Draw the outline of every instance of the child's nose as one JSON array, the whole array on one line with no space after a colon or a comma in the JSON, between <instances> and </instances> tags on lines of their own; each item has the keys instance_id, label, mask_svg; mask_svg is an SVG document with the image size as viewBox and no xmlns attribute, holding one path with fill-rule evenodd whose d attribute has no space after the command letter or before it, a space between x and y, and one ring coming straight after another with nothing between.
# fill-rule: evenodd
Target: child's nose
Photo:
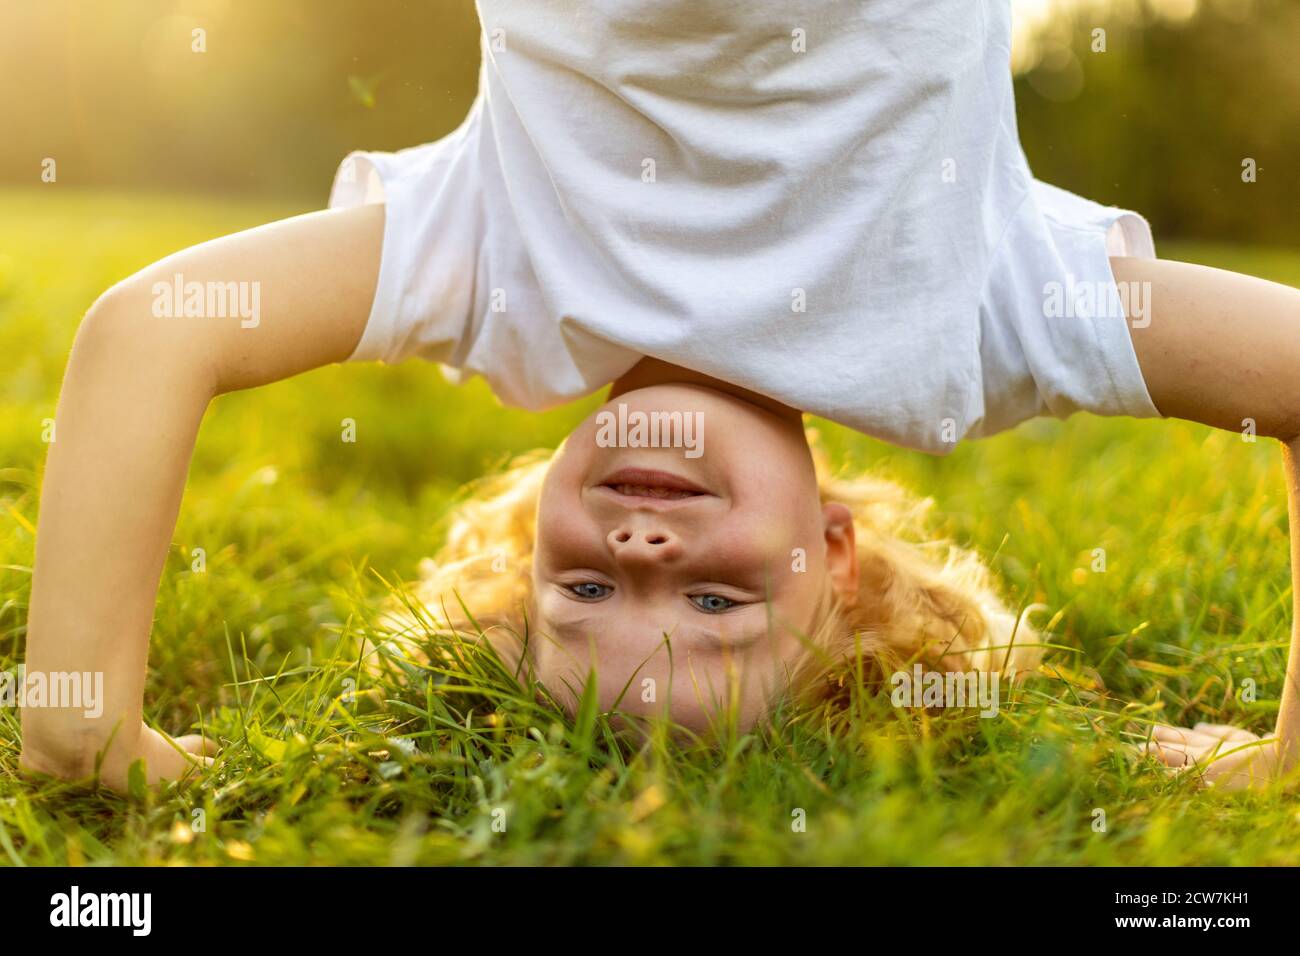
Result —
<instances>
[{"instance_id":1,"label":"child's nose","mask_svg":"<svg viewBox=\"0 0 1300 956\"><path fill-rule=\"evenodd\" d=\"M681 543L679 538L668 529L648 528L640 528L624 526L613 529L606 538L612 555L620 562L661 562L673 560L681 554Z\"/></svg>"}]
</instances>

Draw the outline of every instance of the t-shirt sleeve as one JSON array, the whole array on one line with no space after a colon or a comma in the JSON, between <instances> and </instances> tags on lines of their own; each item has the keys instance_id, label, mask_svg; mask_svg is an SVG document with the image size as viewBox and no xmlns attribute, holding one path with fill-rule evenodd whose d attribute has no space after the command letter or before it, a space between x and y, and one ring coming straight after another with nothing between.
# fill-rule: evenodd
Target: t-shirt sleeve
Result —
<instances>
[{"instance_id":1,"label":"t-shirt sleeve","mask_svg":"<svg viewBox=\"0 0 1300 956\"><path fill-rule=\"evenodd\" d=\"M382 254L375 296L362 337L348 360L396 363L413 356L459 368L467 349L476 309L479 251L482 245L482 216L476 172L458 145L463 129L440 141L396 152L354 152L346 157L337 170L329 200L329 208L343 208L378 202L385 205Z\"/></svg>"}]
</instances>

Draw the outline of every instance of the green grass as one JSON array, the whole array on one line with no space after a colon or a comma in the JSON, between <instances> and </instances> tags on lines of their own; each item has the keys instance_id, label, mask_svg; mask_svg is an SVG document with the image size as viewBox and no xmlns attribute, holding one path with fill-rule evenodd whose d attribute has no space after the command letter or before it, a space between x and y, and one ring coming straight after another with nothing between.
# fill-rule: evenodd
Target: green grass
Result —
<instances>
[{"instance_id":1,"label":"green grass","mask_svg":"<svg viewBox=\"0 0 1300 956\"><path fill-rule=\"evenodd\" d=\"M1291 618L1285 501L1276 447L1184 424L1090 419L1033 422L939 460L898 450L827 425L821 429L835 457L888 473L938 500L938 528L989 555L1010 600L1043 600L1055 613L1048 673L1025 684L997 719L897 712L879 697L862 696L834 730L798 714L709 750L682 752L663 742L637 749L612 741L599 714L570 721L512 688L484 655L469 655L460 674L359 676L354 663L358 637L386 592L379 578L406 579L437 544L433 529L457 486L514 451L556 443L591 403L537 417L499 408L480 384L454 389L430 366L335 368L216 403L204 425L158 603L148 695L150 717L171 733L202 725L227 744L217 768L196 787L121 798L17 777L18 713L0 710L0 861L21 865L80 863L303 863L1276 864L1300 862L1300 807L1280 796L1211 794L1124 756L1123 741L1143 720L1237 722L1260 732L1272 728ZM80 313L110 283L177 247L300 210L196 200L77 193L51 189L0 197L0 670L21 661L42 458L42 420L52 416L63 363ZM1166 245L1163 254L1252 271L1300 286L1300 254ZM358 443L339 441L341 419L358 421ZM207 573L190 572L194 547L207 550ZM1091 571L1094 548L1105 548L1106 572ZM1094 809L1105 810L1106 832L1093 831ZM806 813L806 832L791 829L796 809ZM1248 680L1258 689L1253 704L1239 697ZM189 826L197 809L207 817L202 833Z\"/></svg>"}]
</instances>

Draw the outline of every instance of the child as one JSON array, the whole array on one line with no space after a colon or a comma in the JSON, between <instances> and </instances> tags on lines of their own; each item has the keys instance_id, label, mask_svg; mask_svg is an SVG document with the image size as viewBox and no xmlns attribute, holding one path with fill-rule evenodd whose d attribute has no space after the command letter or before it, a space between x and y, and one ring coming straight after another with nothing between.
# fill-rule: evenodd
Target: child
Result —
<instances>
[{"instance_id":1,"label":"child","mask_svg":"<svg viewBox=\"0 0 1300 956\"><path fill-rule=\"evenodd\" d=\"M751 724L783 693L823 694L861 653L883 663L919 659L944 670L1020 668L1034 661L1034 635L993 597L984 568L961 551L940 559L902 537L914 505L892 485L819 474L801 426L806 411L902 445L938 453L1042 413L1179 417L1237 430L1245 420L1283 442L1293 523L1300 498L1295 461L1300 424L1300 291L1212 269L1156 260L1146 222L1034 181L1018 142L1009 68L1009 8L1005 2L869 0L852 8L827 0L792 5L632 0L589 6L480 0L484 37L480 94L463 126L442 141L394 154L357 153L342 164L329 209L181 251L112 288L89 311L72 350L45 477L27 644L28 671L103 671L103 716L50 708L23 711L23 766L68 778L92 773L121 789L133 760L144 759L148 780L178 778L211 748L198 737L166 738L143 724L142 697L153 601L200 419L213 396L286 378L334 361L422 357L488 380L503 401L539 409L612 384L608 400L553 455L505 474L466 505L418 594L431 608L457 607L454 588L481 623L539 634L517 657L549 688L576 693L594 663L602 704L704 730L726 703ZM1266 782L1291 764L1299 725L1293 652L1275 738L1220 727L1158 728L1149 747L1160 760L1232 786ZM173 288L223 289L250 282L260 295L257 321L159 319L156 298ZM506 574L484 567L498 549L509 553Z\"/></svg>"}]
</instances>

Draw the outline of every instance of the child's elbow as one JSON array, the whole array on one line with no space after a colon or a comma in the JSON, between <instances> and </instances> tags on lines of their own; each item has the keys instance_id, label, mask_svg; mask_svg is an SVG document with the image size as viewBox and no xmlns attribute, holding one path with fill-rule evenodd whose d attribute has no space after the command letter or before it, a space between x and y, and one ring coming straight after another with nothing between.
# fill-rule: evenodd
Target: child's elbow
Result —
<instances>
[{"instance_id":1,"label":"child's elbow","mask_svg":"<svg viewBox=\"0 0 1300 956\"><path fill-rule=\"evenodd\" d=\"M68 371L69 376L86 374L98 377L108 373L127 376L137 381L143 376L166 376L170 386L189 385L199 389L208 389L212 381L210 356L206 354L193 329L186 330L184 322L158 314L156 296L146 276L137 275L117 283L101 294L87 311L77 330Z\"/></svg>"},{"instance_id":2,"label":"child's elbow","mask_svg":"<svg viewBox=\"0 0 1300 956\"><path fill-rule=\"evenodd\" d=\"M117 283L102 293L87 311L78 328L74 344L74 354L86 360L111 361L129 347L142 347L156 331L151 327L152 309L144 283L133 277Z\"/></svg>"}]
</instances>

